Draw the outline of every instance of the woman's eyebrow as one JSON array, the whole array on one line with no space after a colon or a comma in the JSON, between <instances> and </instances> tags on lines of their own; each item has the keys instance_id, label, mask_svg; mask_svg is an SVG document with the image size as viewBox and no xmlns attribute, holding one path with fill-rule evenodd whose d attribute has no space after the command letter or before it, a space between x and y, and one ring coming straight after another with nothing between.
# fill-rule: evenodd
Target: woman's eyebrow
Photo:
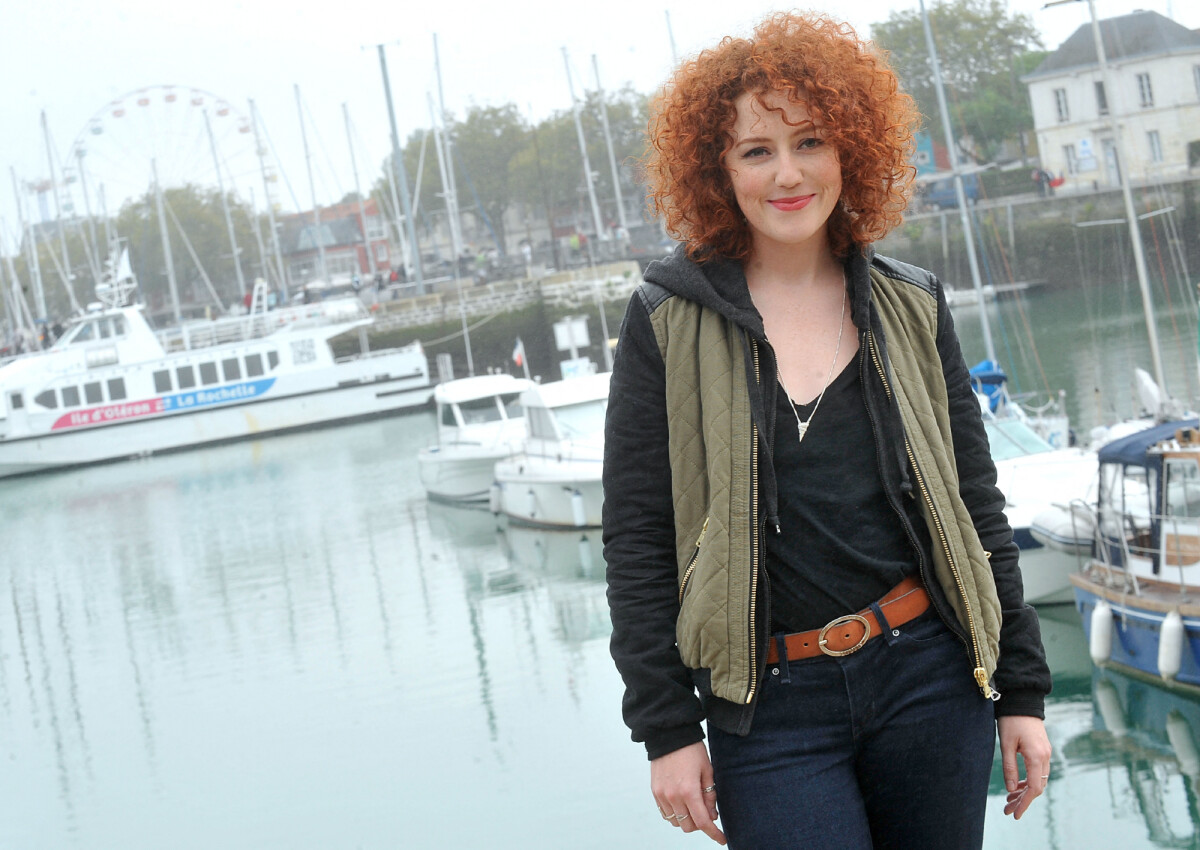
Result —
<instances>
[{"instance_id":1,"label":"woman's eyebrow","mask_svg":"<svg viewBox=\"0 0 1200 850\"><path fill-rule=\"evenodd\" d=\"M754 135L736 139L735 145L754 144L759 144L772 141L772 138L767 136ZM791 135L796 135L805 133L809 133L817 129L815 124L810 121L807 121L791 127Z\"/></svg>"}]
</instances>

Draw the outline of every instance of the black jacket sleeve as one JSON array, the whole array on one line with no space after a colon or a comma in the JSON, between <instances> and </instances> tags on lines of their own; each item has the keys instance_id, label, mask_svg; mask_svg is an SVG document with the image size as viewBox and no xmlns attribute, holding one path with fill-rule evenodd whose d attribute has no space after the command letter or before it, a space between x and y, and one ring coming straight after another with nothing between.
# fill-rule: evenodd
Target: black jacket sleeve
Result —
<instances>
[{"instance_id":1,"label":"black jacket sleeve","mask_svg":"<svg viewBox=\"0 0 1200 850\"><path fill-rule=\"evenodd\" d=\"M675 627L679 611L673 503L665 396L665 368L640 290L630 300L615 352L605 430L603 534L612 632L610 650L626 686L622 713L635 741L644 742L651 760L703 739L703 709L676 646Z\"/></svg>"},{"instance_id":2,"label":"black jacket sleeve","mask_svg":"<svg viewBox=\"0 0 1200 850\"><path fill-rule=\"evenodd\" d=\"M938 303L938 344L948 395L955 457L960 480L960 493L974 523L984 549L991 554L990 561L1003 614L1000 638L1000 654L993 684L1001 696L995 707L997 716L1012 715L1044 716L1044 698L1051 690L1051 677L1040 635L1040 627L1036 611L1024 602L1018 550L1011 527L1004 513L1005 498L997 487L997 475L981 413L940 281L937 285Z\"/></svg>"}]
</instances>

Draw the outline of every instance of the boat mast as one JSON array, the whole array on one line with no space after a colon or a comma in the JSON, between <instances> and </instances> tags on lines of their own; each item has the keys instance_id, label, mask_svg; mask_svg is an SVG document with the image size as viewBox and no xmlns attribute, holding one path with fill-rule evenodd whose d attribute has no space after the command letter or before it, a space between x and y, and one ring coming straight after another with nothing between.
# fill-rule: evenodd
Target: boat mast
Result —
<instances>
[{"instance_id":1,"label":"boat mast","mask_svg":"<svg viewBox=\"0 0 1200 850\"><path fill-rule=\"evenodd\" d=\"M260 168L264 186L265 200L274 258L276 264L275 273L282 291L283 299L286 304L289 298L288 285L279 240L278 229L274 215L274 201L271 191L271 181L268 175L266 165L266 149L260 140L257 109L254 100L250 99L249 104L256 148L259 156Z\"/></svg>"},{"instance_id":2,"label":"boat mast","mask_svg":"<svg viewBox=\"0 0 1200 850\"><path fill-rule=\"evenodd\" d=\"M358 197L358 203L360 222L368 263L370 276L374 278L377 270L372 246L368 234L364 199L361 190L354 151L353 138L347 104L343 102L342 107L345 123L355 189L355 193Z\"/></svg>"},{"instance_id":3,"label":"boat mast","mask_svg":"<svg viewBox=\"0 0 1200 850\"><path fill-rule=\"evenodd\" d=\"M1126 174L1126 161L1123 142L1123 125L1118 121L1120 92L1113 83L1093 0L1087 0L1093 38L1106 96L1113 100L1110 114L1118 183L1121 191L1144 311L1156 382L1169 398L1155 320L1155 313L1149 283L1144 248L1133 203L1130 176ZM1046 3L1046 7L1060 5L1077 0L1054 0Z\"/></svg>"},{"instance_id":4,"label":"boat mast","mask_svg":"<svg viewBox=\"0 0 1200 850\"><path fill-rule=\"evenodd\" d=\"M88 229L90 236L90 246L85 252L95 284L100 282L102 273L94 217L91 210L90 199L84 166L84 148L80 145L76 150L79 177L88 223Z\"/></svg>"},{"instance_id":5,"label":"boat mast","mask_svg":"<svg viewBox=\"0 0 1200 850\"><path fill-rule=\"evenodd\" d=\"M607 234L602 225L602 221L595 193L592 175L581 118L581 107L575 96L573 85L567 48L563 46L562 51L565 65L568 86L571 98L573 115L582 158L585 180L596 232L597 238L601 240L607 240Z\"/></svg>"},{"instance_id":6,"label":"boat mast","mask_svg":"<svg viewBox=\"0 0 1200 850\"><path fill-rule=\"evenodd\" d=\"M217 181L232 252L233 260L240 293L243 298L246 294L246 284L240 261L240 250L237 242L228 200L224 188L220 162L211 125L211 120L206 108L203 113L217 177Z\"/></svg>"},{"instance_id":7,"label":"boat mast","mask_svg":"<svg viewBox=\"0 0 1200 850\"><path fill-rule=\"evenodd\" d=\"M167 222L162 188L158 176L156 159L151 158L151 166L155 191L156 203L164 254L164 259L169 288L175 320L177 324L182 324L182 316Z\"/></svg>"},{"instance_id":8,"label":"boat mast","mask_svg":"<svg viewBox=\"0 0 1200 850\"><path fill-rule=\"evenodd\" d=\"M454 248L456 264L462 249L461 218L458 202L452 140L450 134L448 116L445 106L437 36L434 32L433 37L435 72L437 84L439 113L441 130L440 143L444 158L442 177Z\"/></svg>"},{"instance_id":9,"label":"boat mast","mask_svg":"<svg viewBox=\"0 0 1200 850\"><path fill-rule=\"evenodd\" d=\"M61 271L63 282L68 294L70 304L76 312L80 312L80 306L74 294L72 283L73 276L71 268L64 224L62 218L62 205L58 185L57 173L55 169L53 152L46 114L44 109L41 113L41 118L50 172L50 183L55 204L56 222L62 253L63 262Z\"/></svg>"},{"instance_id":10,"label":"boat mast","mask_svg":"<svg viewBox=\"0 0 1200 850\"><path fill-rule=\"evenodd\" d=\"M972 279L978 300L980 317L986 356L990 361L997 362L990 329L975 246L975 240L958 161L958 151L950 121L937 51L925 6L924 0L919 0L919 8L934 76L937 98L946 145L950 156L957 202L966 245Z\"/></svg>"},{"instance_id":11,"label":"boat mast","mask_svg":"<svg viewBox=\"0 0 1200 850\"><path fill-rule=\"evenodd\" d=\"M612 176L614 193L617 208L619 224L623 231L628 232L628 227L620 185L620 177L617 165L611 135L604 92L601 82L597 57L593 53L592 60L596 80L597 92L600 105L602 124Z\"/></svg>"},{"instance_id":12,"label":"boat mast","mask_svg":"<svg viewBox=\"0 0 1200 850\"><path fill-rule=\"evenodd\" d=\"M43 284L40 271L40 265L36 240L36 231L29 222L25 221L19 188L19 183L14 169L10 167L10 172L12 180L20 229L25 233L28 266L32 277L34 292L34 306L37 312L37 318L45 319L47 314Z\"/></svg>"},{"instance_id":13,"label":"boat mast","mask_svg":"<svg viewBox=\"0 0 1200 850\"><path fill-rule=\"evenodd\" d=\"M392 146L392 178L399 182L401 206L405 219L405 230L407 234L408 248L407 267L410 271L418 294L425 294L422 263L409 194L407 175L400 145L383 43L377 46L389 116Z\"/></svg>"},{"instance_id":14,"label":"boat mast","mask_svg":"<svg viewBox=\"0 0 1200 850\"><path fill-rule=\"evenodd\" d=\"M294 88L299 116L302 141L305 154L305 160L313 202L314 238L317 247L320 276L323 282L328 286L329 281L323 244L323 235L321 230L320 207L318 203L305 126L302 103L298 84L294 84Z\"/></svg>"},{"instance_id":15,"label":"boat mast","mask_svg":"<svg viewBox=\"0 0 1200 850\"><path fill-rule=\"evenodd\" d=\"M452 169L446 160L447 156L443 151L443 134L439 132L437 119L434 113L432 98L427 95L431 121L433 125L435 146L443 188L443 192L447 200L447 211L450 226L453 258L452 265L467 360L469 375L474 376L473 358L464 300L461 284L459 257L461 250L460 236L455 218L450 211L458 208L451 204L447 172Z\"/></svg>"}]
</instances>

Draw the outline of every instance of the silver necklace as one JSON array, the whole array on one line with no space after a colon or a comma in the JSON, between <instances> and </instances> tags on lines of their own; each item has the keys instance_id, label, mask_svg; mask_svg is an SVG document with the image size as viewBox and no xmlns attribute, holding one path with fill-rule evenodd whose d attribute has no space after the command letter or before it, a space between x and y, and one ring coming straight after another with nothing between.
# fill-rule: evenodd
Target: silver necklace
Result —
<instances>
[{"instance_id":1,"label":"silver necklace","mask_svg":"<svg viewBox=\"0 0 1200 850\"><path fill-rule=\"evenodd\" d=\"M826 381L807 420L801 420L797 406L787 389L777 371L777 380L787 396L798 427L798 443L802 443L809 427L819 407L825 393L832 380L835 367L837 362L844 331L844 325L847 297L843 288L842 306L837 339L834 356L830 366Z\"/></svg>"}]
</instances>

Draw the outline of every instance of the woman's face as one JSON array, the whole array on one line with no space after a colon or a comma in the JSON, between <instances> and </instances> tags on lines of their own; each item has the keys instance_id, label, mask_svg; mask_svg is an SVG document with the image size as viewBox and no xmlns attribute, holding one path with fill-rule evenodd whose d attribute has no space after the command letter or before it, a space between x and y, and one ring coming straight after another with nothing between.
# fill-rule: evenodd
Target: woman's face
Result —
<instances>
[{"instance_id":1,"label":"woman's face","mask_svg":"<svg viewBox=\"0 0 1200 850\"><path fill-rule=\"evenodd\" d=\"M754 252L781 247L823 247L827 242L827 222L839 200L842 188L841 168L834 147L826 143L823 129L814 125L805 106L790 102L784 94L772 92L763 95L743 94L736 102L736 119L732 130L736 141L724 161L739 206L751 229Z\"/></svg>"}]
</instances>

